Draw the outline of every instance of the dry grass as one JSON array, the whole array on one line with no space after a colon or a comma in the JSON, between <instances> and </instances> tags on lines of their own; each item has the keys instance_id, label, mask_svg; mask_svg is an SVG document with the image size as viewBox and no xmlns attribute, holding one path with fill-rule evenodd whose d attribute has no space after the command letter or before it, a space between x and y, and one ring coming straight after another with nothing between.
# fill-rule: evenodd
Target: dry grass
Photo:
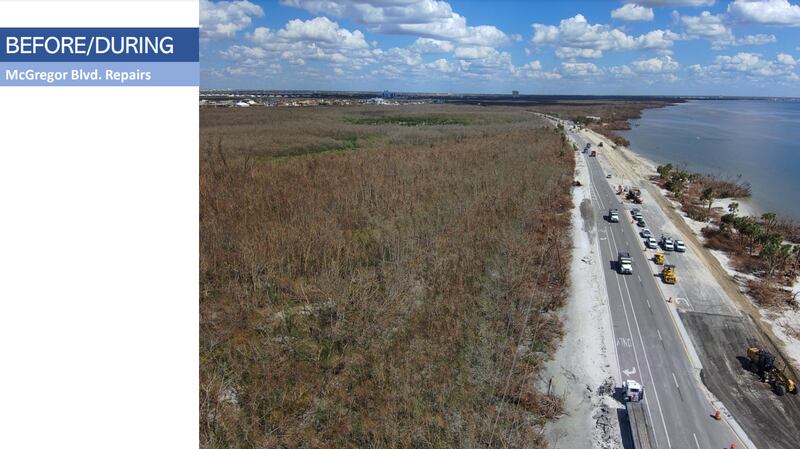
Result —
<instances>
[{"instance_id":1,"label":"dry grass","mask_svg":"<svg viewBox=\"0 0 800 449\"><path fill-rule=\"evenodd\" d=\"M790 309L797 306L790 292L780 286L766 280L760 279L748 281L748 293L756 302L760 307L768 309L779 310L789 307Z\"/></svg>"},{"instance_id":2,"label":"dry grass","mask_svg":"<svg viewBox=\"0 0 800 449\"><path fill-rule=\"evenodd\" d=\"M532 114L513 109L442 106L402 110L402 115L450 116L471 124L409 126L380 122L355 123L348 118L399 114L394 108L218 109L201 111L201 255L200 441L203 448L315 447L545 447L538 428L543 421L560 413L560 401L533 390L533 380L542 362L552 353L562 331L556 312L564 303L568 260L569 193L574 161L560 134L543 126ZM295 150L352 138L359 144L339 151L299 151Z\"/></svg>"}]
</instances>

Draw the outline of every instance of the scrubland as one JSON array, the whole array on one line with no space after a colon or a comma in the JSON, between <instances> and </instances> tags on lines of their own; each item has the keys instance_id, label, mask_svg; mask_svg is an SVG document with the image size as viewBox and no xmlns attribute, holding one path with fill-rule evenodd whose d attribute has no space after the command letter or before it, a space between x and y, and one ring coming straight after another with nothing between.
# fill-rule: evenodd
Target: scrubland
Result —
<instances>
[{"instance_id":1,"label":"scrubland","mask_svg":"<svg viewBox=\"0 0 800 449\"><path fill-rule=\"evenodd\" d=\"M602 102L580 101L570 102L566 101L553 104L531 106L529 109L566 119L582 124L608 138L616 144L628 146L629 142L613 131L630 129L629 119L640 118L642 110L650 108L659 108L674 104L674 100L667 101L663 100L633 101L622 100L616 101L606 100ZM599 121L588 119L587 116L600 117Z\"/></svg>"},{"instance_id":2,"label":"scrubland","mask_svg":"<svg viewBox=\"0 0 800 449\"><path fill-rule=\"evenodd\" d=\"M574 165L573 153L560 134L523 109L428 105L411 107L202 109L201 116L200 217L200 443L203 448L322 447L545 447L540 426L560 412L560 399L533 388L537 372L557 346L562 331L557 312L565 301L568 275L570 188Z\"/></svg>"}]
</instances>

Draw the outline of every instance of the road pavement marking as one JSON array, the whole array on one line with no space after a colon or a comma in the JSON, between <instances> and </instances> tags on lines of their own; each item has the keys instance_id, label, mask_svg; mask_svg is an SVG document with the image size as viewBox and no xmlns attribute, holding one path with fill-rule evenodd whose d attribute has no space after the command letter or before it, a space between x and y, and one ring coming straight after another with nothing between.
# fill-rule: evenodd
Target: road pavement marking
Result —
<instances>
[{"instance_id":1,"label":"road pavement marking","mask_svg":"<svg viewBox=\"0 0 800 449\"><path fill-rule=\"evenodd\" d=\"M676 388L680 389L680 387L679 386L674 372L672 372L672 376L675 384L676 386Z\"/></svg>"},{"instance_id":2,"label":"road pavement marking","mask_svg":"<svg viewBox=\"0 0 800 449\"><path fill-rule=\"evenodd\" d=\"M662 337L660 333L660 330L658 329L656 329L659 340L659 341L663 341Z\"/></svg>"},{"instance_id":3,"label":"road pavement marking","mask_svg":"<svg viewBox=\"0 0 800 449\"><path fill-rule=\"evenodd\" d=\"M640 328L638 324L638 319L635 312L629 289L627 285L627 279L623 277L623 282L627 295L628 301L637 331L642 351L645 361L645 365L648 369L650 380L655 396L656 402L669 448L671 448L671 444L663 412L657 390L656 383L653 377L647 354L646 346L645 346ZM625 316L630 335L633 336L633 334L628 317L627 310L625 306L624 297L619 279L619 276L615 276L618 286ZM634 356L638 365L639 363L636 349L634 345ZM612 231L611 238L614 242L614 246L616 246L616 240ZM651 421L654 422L648 406L648 415ZM614 252L609 241L609 248L613 255Z\"/></svg>"},{"instance_id":4,"label":"road pavement marking","mask_svg":"<svg viewBox=\"0 0 800 449\"><path fill-rule=\"evenodd\" d=\"M701 449L697 438L695 433L693 433L693 435L696 445L698 449Z\"/></svg>"}]
</instances>

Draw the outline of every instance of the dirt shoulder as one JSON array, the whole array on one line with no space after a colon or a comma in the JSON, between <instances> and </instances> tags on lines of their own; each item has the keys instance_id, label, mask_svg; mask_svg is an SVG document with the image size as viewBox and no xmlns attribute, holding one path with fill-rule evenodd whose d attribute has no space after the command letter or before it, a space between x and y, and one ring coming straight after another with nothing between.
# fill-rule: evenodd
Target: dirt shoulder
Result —
<instances>
[{"instance_id":1,"label":"dirt shoulder","mask_svg":"<svg viewBox=\"0 0 800 449\"><path fill-rule=\"evenodd\" d=\"M612 398L616 378L620 378L612 334L607 294L604 281L590 194L590 176L583 158L577 158L575 178L582 184L573 188L572 200L574 205L571 215L571 233L573 246L569 297L561 315L564 323L564 337L552 360L546 364L541 374L538 389L544 392L550 392L562 398L564 414L545 427L545 436L551 448L617 448L622 446L616 410L624 406Z\"/></svg>"}]
</instances>

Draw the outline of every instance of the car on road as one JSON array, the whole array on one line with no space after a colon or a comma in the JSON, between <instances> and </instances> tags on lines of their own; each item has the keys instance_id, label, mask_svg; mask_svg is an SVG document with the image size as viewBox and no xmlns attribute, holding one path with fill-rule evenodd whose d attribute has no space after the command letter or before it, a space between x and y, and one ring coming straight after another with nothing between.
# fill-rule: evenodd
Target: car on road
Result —
<instances>
[{"instance_id":1,"label":"car on road","mask_svg":"<svg viewBox=\"0 0 800 449\"><path fill-rule=\"evenodd\" d=\"M609 174L606 175L606 178L609 179L613 176L609 173Z\"/></svg>"},{"instance_id":2,"label":"car on road","mask_svg":"<svg viewBox=\"0 0 800 449\"><path fill-rule=\"evenodd\" d=\"M619 213L617 209L610 209L608 215L610 223L611 222L618 223L619 221Z\"/></svg>"},{"instance_id":3,"label":"car on road","mask_svg":"<svg viewBox=\"0 0 800 449\"><path fill-rule=\"evenodd\" d=\"M643 217L640 216L637 221L637 226L642 227L646 227L646 223L643 218Z\"/></svg>"},{"instance_id":4,"label":"car on road","mask_svg":"<svg viewBox=\"0 0 800 449\"><path fill-rule=\"evenodd\" d=\"M658 245L657 244L656 240L652 237L648 237L645 241L645 245L649 248L652 249L656 249Z\"/></svg>"},{"instance_id":5,"label":"car on road","mask_svg":"<svg viewBox=\"0 0 800 449\"><path fill-rule=\"evenodd\" d=\"M618 252L618 259L617 263L618 267L619 274L632 274L632 258L628 252Z\"/></svg>"},{"instance_id":6,"label":"car on road","mask_svg":"<svg viewBox=\"0 0 800 449\"><path fill-rule=\"evenodd\" d=\"M674 242L674 247L676 252L686 252L686 248L685 244L682 240L676 239Z\"/></svg>"},{"instance_id":7,"label":"car on road","mask_svg":"<svg viewBox=\"0 0 800 449\"><path fill-rule=\"evenodd\" d=\"M643 216L639 209L634 209L631 211L631 215L633 219L638 221L638 220L643 218Z\"/></svg>"},{"instance_id":8,"label":"car on road","mask_svg":"<svg viewBox=\"0 0 800 449\"><path fill-rule=\"evenodd\" d=\"M649 238L652 237L652 233L651 232L648 228L645 228L640 231L640 233L641 237L645 238Z\"/></svg>"},{"instance_id":9,"label":"car on road","mask_svg":"<svg viewBox=\"0 0 800 449\"><path fill-rule=\"evenodd\" d=\"M662 241L661 241L663 249L667 251L674 251L675 248L673 239L669 237L662 237Z\"/></svg>"}]
</instances>

